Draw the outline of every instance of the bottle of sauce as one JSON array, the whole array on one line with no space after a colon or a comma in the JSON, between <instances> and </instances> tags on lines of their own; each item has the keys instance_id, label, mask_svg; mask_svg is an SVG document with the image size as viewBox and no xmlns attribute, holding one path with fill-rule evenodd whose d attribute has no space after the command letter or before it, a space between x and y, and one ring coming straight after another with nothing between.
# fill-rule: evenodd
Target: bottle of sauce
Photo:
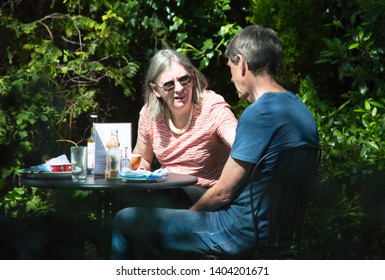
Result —
<instances>
[{"instance_id":1,"label":"bottle of sauce","mask_svg":"<svg viewBox=\"0 0 385 280\"><path fill-rule=\"evenodd\" d=\"M94 174L95 164L95 136L94 123L96 123L97 119L97 114L95 113L91 113L90 118L91 116L91 131L90 136L87 140L87 174Z\"/></svg>"},{"instance_id":2,"label":"bottle of sauce","mask_svg":"<svg viewBox=\"0 0 385 280\"><path fill-rule=\"evenodd\" d=\"M121 152L119 148L118 131L119 130L112 130L110 139L109 146L106 153L106 163L105 178L108 179L118 179L119 171L120 173L121 159Z\"/></svg>"}]
</instances>

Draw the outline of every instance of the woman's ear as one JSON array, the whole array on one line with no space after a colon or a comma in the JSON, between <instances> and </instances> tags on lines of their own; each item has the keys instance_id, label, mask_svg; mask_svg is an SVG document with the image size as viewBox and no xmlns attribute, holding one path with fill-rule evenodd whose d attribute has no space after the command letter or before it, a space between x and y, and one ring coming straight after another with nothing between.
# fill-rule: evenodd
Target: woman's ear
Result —
<instances>
[{"instance_id":1,"label":"woman's ear","mask_svg":"<svg viewBox=\"0 0 385 280\"><path fill-rule=\"evenodd\" d=\"M154 94L159 98L161 98L161 96L158 90L158 88L156 84L150 82L149 85L151 88Z\"/></svg>"}]
</instances>

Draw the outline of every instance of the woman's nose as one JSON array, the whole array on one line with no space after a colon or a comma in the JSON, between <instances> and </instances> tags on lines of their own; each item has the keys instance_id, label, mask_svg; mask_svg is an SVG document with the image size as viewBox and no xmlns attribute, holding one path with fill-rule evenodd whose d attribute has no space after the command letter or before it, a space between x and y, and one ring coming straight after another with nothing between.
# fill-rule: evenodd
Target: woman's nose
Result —
<instances>
[{"instance_id":1,"label":"woman's nose","mask_svg":"<svg viewBox=\"0 0 385 280\"><path fill-rule=\"evenodd\" d=\"M183 85L177 80L176 82L175 80L175 89L173 90L179 91L184 89Z\"/></svg>"}]
</instances>

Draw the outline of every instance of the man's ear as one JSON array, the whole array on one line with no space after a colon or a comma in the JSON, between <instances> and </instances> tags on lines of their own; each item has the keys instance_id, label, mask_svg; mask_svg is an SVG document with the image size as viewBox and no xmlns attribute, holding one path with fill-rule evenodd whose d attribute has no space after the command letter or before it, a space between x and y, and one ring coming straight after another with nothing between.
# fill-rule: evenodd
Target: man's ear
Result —
<instances>
[{"instance_id":1,"label":"man's ear","mask_svg":"<svg viewBox=\"0 0 385 280\"><path fill-rule=\"evenodd\" d=\"M242 55L238 54L237 57L238 55L238 66L240 69L242 77L243 76L245 76L247 72L248 68L247 62L246 61Z\"/></svg>"}]
</instances>

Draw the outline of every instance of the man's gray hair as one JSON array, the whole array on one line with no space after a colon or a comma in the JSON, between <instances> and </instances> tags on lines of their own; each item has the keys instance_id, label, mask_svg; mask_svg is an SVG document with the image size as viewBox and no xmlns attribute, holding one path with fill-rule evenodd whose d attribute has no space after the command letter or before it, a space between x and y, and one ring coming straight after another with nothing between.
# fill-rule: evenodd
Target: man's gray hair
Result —
<instances>
[{"instance_id":1,"label":"man's gray hair","mask_svg":"<svg viewBox=\"0 0 385 280\"><path fill-rule=\"evenodd\" d=\"M282 45L280 40L275 31L269 28L265 28L257 25L251 25L238 32L228 45L224 54L225 58L229 59L234 64L238 64L238 54L242 55L247 63L250 70L254 75L265 73L274 76L276 73L281 60L282 52Z\"/></svg>"}]
</instances>

